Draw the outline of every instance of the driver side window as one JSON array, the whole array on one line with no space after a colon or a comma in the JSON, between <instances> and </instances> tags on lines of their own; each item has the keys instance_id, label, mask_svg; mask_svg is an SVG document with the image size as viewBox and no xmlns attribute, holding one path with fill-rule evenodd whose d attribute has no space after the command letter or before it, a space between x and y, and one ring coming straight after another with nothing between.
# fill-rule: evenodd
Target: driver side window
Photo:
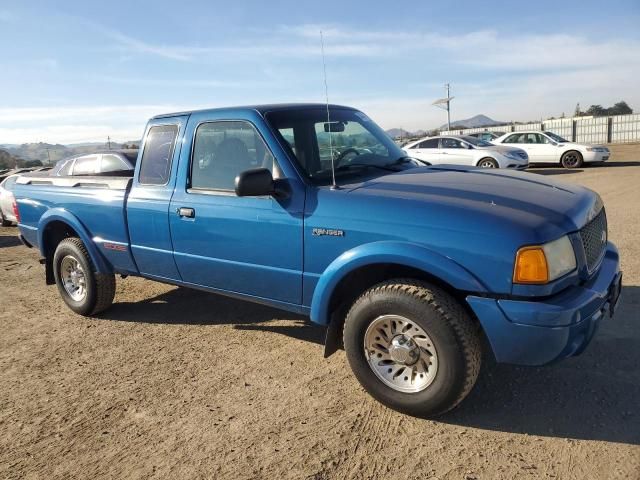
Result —
<instances>
[{"instance_id":1,"label":"driver side window","mask_svg":"<svg viewBox=\"0 0 640 480\"><path fill-rule=\"evenodd\" d=\"M278 174L274 172L274 157L253 125L245 121L219 121L215 122L204 123L197 128L194 143L191 167L190 186L195 189L234 191L235 187L235 178L244 171L257 168L268 168L277 179Z\"/></svg>"}]
</instances>

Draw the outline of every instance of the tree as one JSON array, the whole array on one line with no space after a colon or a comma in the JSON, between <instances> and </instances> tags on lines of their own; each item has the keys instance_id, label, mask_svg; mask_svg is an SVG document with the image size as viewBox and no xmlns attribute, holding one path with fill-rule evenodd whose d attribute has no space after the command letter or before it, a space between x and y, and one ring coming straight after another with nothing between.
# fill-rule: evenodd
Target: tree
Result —
<instances>
[{"instance_id":1,"label":"tree","mask_svg":"<svg viewBox=\"0 0 640 480\"><path fill-rule=\"evenodd\" d=\"M600 105L592 105L584 112L588 115L595 116L600 116L607 115L608 111L609 110L604 108Z\"/></svg>"},{"instance_id":2,"label":"tree","mask_svg":"<svg viewBox=\"0 0 640 480\"><path fill-rule=\"evenodd\" d=\"M612 107L608 109L608 114L611 115L622 115L631 114L634 112L633 111L628 105L625 101L622 101L618 102Z\"/></svg>"},{"instance_id":3,"label":"tree","mask_svg":"<svg viewBox=\"0 0 640 480\"><path fill-rule=\"evenodd\" d=\"M595 116L620 115L632 114L634 112L625 101L621 100L620 102L615 103L612 107L606 108L602 107L602 105L591 105L586 112L579 112L579 104L577 105L576 110L576 116L586 115Z\"/></svg>"},{"instance_id":4,"label":"tree","mask_svg":"<svg viewBox=\"0 0 640 480\"><path fill-rule=\"evenodd\" d=\"M43 165L42 161L38 160L19 160L18 162L20 167L26 167L24 168L44 166Z\"/></svg>"}]
</instances>

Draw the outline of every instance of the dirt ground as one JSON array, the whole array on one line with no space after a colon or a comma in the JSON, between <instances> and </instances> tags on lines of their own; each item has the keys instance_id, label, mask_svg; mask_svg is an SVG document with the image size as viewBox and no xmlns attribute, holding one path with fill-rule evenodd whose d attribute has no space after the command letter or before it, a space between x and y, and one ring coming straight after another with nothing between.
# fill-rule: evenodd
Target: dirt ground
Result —
<instances>
[{"instance_id":1,"label":"dirt ground","mask_svg":"<svg viewBox=\"0 0 640 480\"><path fill-rule=\"evenodd\" d=\"M297 316L264 307L135 278L119 279L115 306L99 318L89 319L72 314L59 298L55 287L46 287L36 252L18 244L15 227L0 230L0 479L55 478L271 478L511 479L516 478L594 479L623 478L640 479L640 145L615 148L612 164L570 172L556 168L535 169L536 173L588 186L601 194L607 207L611 237L621 251L625 287L621 306L614 320L606 320L589 349L583 355L543 369L495 365L484 369L474 390L458 409L435 422L403 416L376 403L355 382L342 351L325 361L322 357L323 331Z\"/></svg>"}]
</instances>

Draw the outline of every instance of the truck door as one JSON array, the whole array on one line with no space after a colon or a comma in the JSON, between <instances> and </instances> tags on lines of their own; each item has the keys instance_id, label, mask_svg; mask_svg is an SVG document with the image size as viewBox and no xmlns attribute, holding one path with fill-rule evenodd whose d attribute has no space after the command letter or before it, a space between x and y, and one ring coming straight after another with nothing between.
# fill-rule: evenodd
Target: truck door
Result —
<instances>
[{"instance_id":1,"label":"truck door","mask_svg":"<svg viewBox=\"0 0 640 480\"><path fill-rule=\"evenodd\" d=\"M302 226L304 206L304 189L301 183L291 183L291 195L283 200L272 197L236 197L235 192L235 177L243 171L254 168L269 168L275 178L290 178L280 167L274 155L284 155L282 149L267 131L263 136L256 126L260 124L260 118L217 119L210 114L192 114L186 136L194 142L185 148L181 157L177 188L171 201L170 222L176 264L184 282L215 289L300 305L302 292Z\"/></svg>"},{"instance_id":2,"label":"truck door","mask_svg":"<svg viewBox=\"0 0 640 480\"><path fill-rule=\"evenodd\" d=\"M181 280L174 260L168 216L171 196L175 187L177 166L182 143L178 140L183 137L188 115L155 119L149 122L137 163L132 188L127 201L126 211L132 252L139 271L144 274L162 279Z\"/></svg>"}]
</instances>

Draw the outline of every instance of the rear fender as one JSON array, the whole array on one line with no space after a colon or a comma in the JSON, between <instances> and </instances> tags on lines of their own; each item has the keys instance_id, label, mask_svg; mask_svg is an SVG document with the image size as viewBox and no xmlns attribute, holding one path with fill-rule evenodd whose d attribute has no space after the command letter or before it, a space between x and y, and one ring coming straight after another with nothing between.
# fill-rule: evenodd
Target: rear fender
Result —
<instances>
[{"instance_id":1,"label":"rear fender","mask_svg":"<svg viewBox=\"0 0 640 480\"><path fill-rule=\"evenodd\" d=\"M379 264L393 264L417 269L444 282L459 291L480 293L488 291L480 280L462 266L450 259L421 245L407 242L391 241L382 241L361 245L345 252L337 258L325 269L318 282L313 294L310 315L313 322L326 326L330 321L331 312L329 307L332 295L335 289L346 275L362 267Z\"/></svg>"},{"instance_id":2,"label":"rear fender","mask_svg":"<svg viewBox=\"0 0 640 480\"><path fill-rule=\"evenodd\" d=\"M43 214L38 224L38 243L41 254L50 264L50 260L47 256L47 250L49 249L48 240L45 235L48 226L53 222L62 222L74 230L85 246L95 268L97 273L112 273L111 268L97 248L91 237L90 233L77 217L68 211L62 208L53 208Z\"/></svg>"}]
</instances>

